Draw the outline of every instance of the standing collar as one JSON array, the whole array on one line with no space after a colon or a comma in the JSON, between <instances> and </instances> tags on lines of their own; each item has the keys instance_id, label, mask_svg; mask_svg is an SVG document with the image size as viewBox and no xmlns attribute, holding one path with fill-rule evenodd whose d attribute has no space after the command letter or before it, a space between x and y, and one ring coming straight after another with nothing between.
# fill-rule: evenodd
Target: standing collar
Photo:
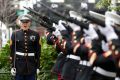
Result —
<instances>
[{"instance_id":1,"label":"standing collar","mask_svg":"<svg viewBox=\"0 0 120 80\"><path fill-rule=\"evenodd\" d=\"M21 31L26 32L27 32L31 29L25 30L21 29Z\"/></svg>"}]
</instances>

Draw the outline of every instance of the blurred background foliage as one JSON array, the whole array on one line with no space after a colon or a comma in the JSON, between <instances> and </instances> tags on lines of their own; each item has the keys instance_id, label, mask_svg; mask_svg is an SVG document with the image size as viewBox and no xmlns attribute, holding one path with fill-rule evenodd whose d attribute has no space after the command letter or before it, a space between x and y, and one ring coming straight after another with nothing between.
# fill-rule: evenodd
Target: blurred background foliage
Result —
<instances>
[{"instance_id":1,"label":"blurred background foliage","mask_svg":"<svg viewBox=\"0 0 120 80\"><path fill-rule=\"evenodd\" d=\"M110 6L111 2L111 0L102 0L98 1L98 3L96 5L97 8L108 8L106 7Z\"/></svg>"},{"instance_id":2,"label":"blurred background foliage","mask_svg":"<svg viewBox=\"0 0 120 80\"><path fill-rule=\"evenodd\" d=\"M9 70L10 66L9 56L10 52L10 41L8 41L6 45L4 46L6 47L2 47L0 51L0 69L4 69L2 68Z\"/></svg>"},{"instance_id":3,"label":"blurred background foliage","mask_svg":"<svg viewBox=\"0 0 120 80\"><path fill-rule=\"evenodd\" d=\"M41 47L42 45L41 50L41 56L40 60L41 66L41 72L38 76L38 79L43 80L57 80L55 75L51 74L51 69L54 64L57 57L57 54L55 50L54 46L48 45L46 41L46 37L42 37L41 40Z\"/></svg>"},{"instance_id":4,"label":"blurred background foliage","mask_svg":"<svg viewBox=\"0 0 120 80\"><path fill-rule=\"evenodd\" d=\"M108 8L106 9L111 10L120 11L120 6L118 5L115 7L111 7L112 3L111 5L111 0L99 0L97 4L96 3L96 8L100 8L98 9L104 8ZM116 0L119 1L120 1L120 0Z\"/></svg>"}]
</instances>

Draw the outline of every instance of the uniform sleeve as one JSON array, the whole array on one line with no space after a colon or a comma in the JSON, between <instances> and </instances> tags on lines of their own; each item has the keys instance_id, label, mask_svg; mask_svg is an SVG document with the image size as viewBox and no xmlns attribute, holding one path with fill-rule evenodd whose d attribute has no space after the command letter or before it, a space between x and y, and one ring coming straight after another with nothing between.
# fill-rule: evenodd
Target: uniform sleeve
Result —
<instances>
[{"instance_id":1,"label":"uniform sleeve","mask_svg":"<svg viewBox=\"0 0 120 80\"><path fill-rule=\"evenodd\" d=\"M103 51L101 47L101 44L99 40L92 40L92 46L90 52L89 50L89 55L90 63L94 66L96 64L96 60L99 54L100 55L102 52L103 54Z\"/></svg>"},{"instance_id":2,"label":"uniform sleeve","mask_svg":"<svg viewBox=\"0 0 120 80\"><path fill-rule=\"evenodd\" d=\"M48 45L55 45L58 40L58 38L54 35L51 33L47 32L46 34L47 42Z\"/></svg>"},{"instance_id":3,"label":"uniform sleeve","mask_svg":"<svg viewBox=\"0 0 120 80\"><path fill-rule=\"evenodd\" d=\"M10 53L10 57L12 65L13 66L14 57L15 51L15 33L12 33L11 39L10 42L10 48L11 52Z\"/></svg>"},{"instance_id":4,"label":"uniform sleeve","mask_svg":"<svg viewBox=\"0 0 120 80\"><path fill-rule=\"evenodd\" d=\"M39 70L40 67L40 59L41 47L40 42L40 38L39 34L37 34L37 38L35 44L35 54L36 66Z\"/></svg>"},{"instance_id":5,"label":"uniform sleeve","mask_svg":"<svg viewBox=\"0 0 120 80\"><path fill-rule=\"evenodd\" d=\"M110 48L112 52L113 50L113 54L114 56L113 57L117 59L118 58L120 57L120 40L118 39L113 39L112 41L111 39L111 44L109 44L109 48ZM114 48L115 46L115 50Z\"/></svg>"},{"instance_id":6,"label":"uniform sleeve","mask_svg":"<svg viewBox=\"0 0 120 80\"><path fill-rule=\"evenodd\" d=\"M54 41L53 36L50 32L46 37L47 37L47 44L52 45L54 45L54 42L53 39Z\"/></svg>"},{"instance_id":7,"label":"uniform sleeve","mask_svg":"<svg viewBox=\"0 0 120 80\"><path fill-rule=\"evenodd\" d=\"M100 55L103 51L101 47L101 42L98 40L92 40L92 48L91 49L98 54L100 53Z\"/></svg>"},{"instance_id":8,"label":"uniform sleeve","mask_svg":"<svg viewBox=\"0 0 120 80\"><path fill-rule=\"evenodd\" d=\"M98 56L97 54L97 59L95 60L94 65L98 65L103 63L106 62L106 58L102 55L102 52L100 56L100 53Z\"/></svg>"}]
</instances>

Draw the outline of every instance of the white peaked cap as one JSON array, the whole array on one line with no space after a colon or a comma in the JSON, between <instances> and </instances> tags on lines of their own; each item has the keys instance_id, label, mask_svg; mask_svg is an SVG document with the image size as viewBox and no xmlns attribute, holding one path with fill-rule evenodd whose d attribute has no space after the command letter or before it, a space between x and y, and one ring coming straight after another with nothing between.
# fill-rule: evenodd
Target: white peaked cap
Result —
<instances>
[{"instance_id":1,"label":"white peaked cap","mask_svg":"<svg viewBox=\"0 0 120 80\"><path fill-rule=\"evenodd\" d=\"M17 18L20 20L32 20L30 19L31 15L25 14L26 15L21 15Z\"/></svg>"}]
</instances>

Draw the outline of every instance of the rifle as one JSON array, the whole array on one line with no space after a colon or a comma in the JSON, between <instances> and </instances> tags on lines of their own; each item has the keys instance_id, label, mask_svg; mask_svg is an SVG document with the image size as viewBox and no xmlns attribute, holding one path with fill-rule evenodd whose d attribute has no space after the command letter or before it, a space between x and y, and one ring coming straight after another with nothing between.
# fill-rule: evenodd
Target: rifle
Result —
<instances>
[{"instance_id":1,"label":"rifle","mask_svg":"<svg viewBox=\"0 0 120 80\"><path fill-rule=\"evenodd\" d=\"M52 20L50 17L43 15L38 12L37 12L29 7L30 8L24 7L26 9L33 13L37 16L39 16L39 17L50 25L52 25L52 23L58 24L56 23L59 21L52 18Z\"/></svg>"},{"instance_id":2,"label":"rifle","mask_svg":"<svg viewBox=\"0 0 120 80\"><path fill-rule=\"evenodd\" d=\"M55 28L53 27L49 27L49 25L41 19L40 20L40 21L37 20L29 16L26 16L29 18L34 21L38 23L42 26L46 28L51 31L55 31Z\"/></svg>"},{"instance_id":3,"label":"rifle","mask_svg":"<svg viewBox=\"0 0 120 80\"><path fill-rule=\"evenodd\" d=\"M42 3L39 3L49 10L56 15L61 17L63 19L72 23L74 23L78 25L88 29L88 27L86 27L90 24L87 24L87 23L83 21L79 21L68 16L65 16L58 12L54 10L53 10L47 6Z\"/></svg>"},{"instance_id":4,"label":"rifle","mask_svg":"<svg viewBox=\"0 0 120 80\"><path fill-rule=\"evenodd\" d=\"M60 15L62 14L54 10L51 10L53 9L40 2L39 4L40 4L52 12L58 16L59 16L68 21L76 24L82 27L87 28L86 26L89 24L85 24L87 23L83 21L79 21L68 16ZM98 19L92 16L91 15L89 12L86 12L82 14L81 13L82 17L83 17L90 21L91 21L102 26L105 26L105 22L100 20L101 19ZM89 23L89 22L88 21L88 23Z\"/></svg>"}]
</instances>

